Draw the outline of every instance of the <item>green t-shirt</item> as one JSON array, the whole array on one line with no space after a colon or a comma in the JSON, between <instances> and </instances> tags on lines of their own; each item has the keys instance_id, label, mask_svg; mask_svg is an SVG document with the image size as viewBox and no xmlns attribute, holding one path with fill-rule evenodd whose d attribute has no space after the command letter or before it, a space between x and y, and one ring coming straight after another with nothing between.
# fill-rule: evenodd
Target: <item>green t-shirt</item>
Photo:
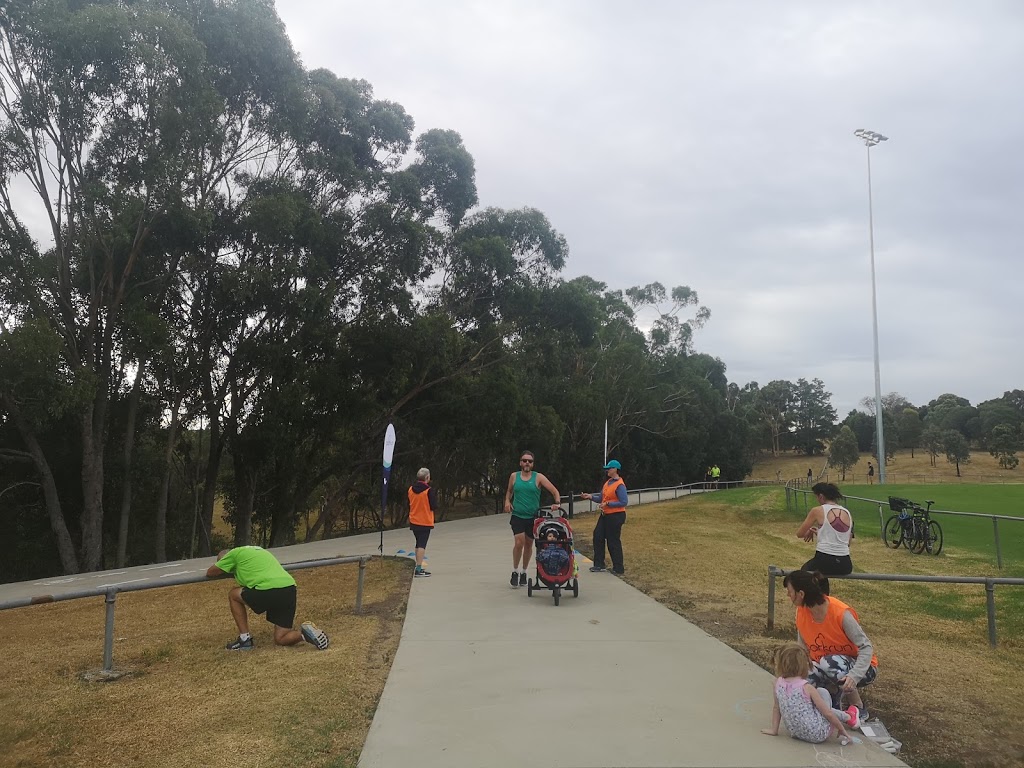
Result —
<instances>
[{"instance_id":1,"label":"green t-shirt","mask_svg":"<svg viewBox=\"0 0 1024 768\"><path fill-rule=\"evenodd\" d=\"M513 489L513 495L512 514L518 517L530 519L534 518L540 506L541 492L537 472L533 473L530 480L524 481L521 476L521 472L517 471Z\"/></svg>"},{"instance_id":2,"label":"green t-shirt","mask_svg":"<svg viewBox=\"0 0 1024 768\"><path fill-rule=\"evenodd\" d=\"M245 546L231 549L214 565L224 572L233 574L239 585L252 589L265 590L293 586L297 583L269 551L257 546Z\"/></svg>"}]
</instances>

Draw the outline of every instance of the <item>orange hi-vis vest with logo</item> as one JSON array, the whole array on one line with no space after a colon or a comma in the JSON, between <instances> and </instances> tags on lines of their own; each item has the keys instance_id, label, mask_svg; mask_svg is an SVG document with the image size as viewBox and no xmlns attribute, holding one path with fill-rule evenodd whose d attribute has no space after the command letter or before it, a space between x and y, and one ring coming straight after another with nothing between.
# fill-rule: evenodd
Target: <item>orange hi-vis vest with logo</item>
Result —
<instances>
[{"instance_id":1,"label":"orange hi-vis vest with logo","mask_svg":"<svg viewBox=\"0 0 1024 768\"><path fill-rule=\"evenodd\" d=\"M410 503L409 522L412 525L416 525L430 527L434 527L434 514L430 507L429 498L430 489L426 489L419 493L414 492L411 486L408 490L409 505Z\"/></svg>"},{"instance_id":2,"label":"orange hi-vis vest with logo","mask_svg":"<svg viewBox=\"0 0 1024 768\"><path fill-rule=\"evenodd\" d=\"M624 486L624 481L620 478L616 478L614 481L606 482L602 489L602 503L614 502L618 502L617 490L619 486ZM606 507L603 514L611 514L625 512L625 506L621 507Z\"/></svg>"},{"instance_id":3,"label":"orange hi-vis vest with logo","mask_svg":"<svg viewBox=\"0 0 1024 768\"><path fill-rule=\"evenodd\" d=\"M850 641L842 627L843 612L849 610L855 619L859 620L858 613L841 601L831 596L826 596L828 611L823 623L815 623L810 609L804 606L798 606L796 614L796 623L799 634L807 646L812 663L828 655L843 655L856 658L859 651L858 647ZM871 666L877 667L877 657L872 655Z\"/></svg>"}]
</instances>

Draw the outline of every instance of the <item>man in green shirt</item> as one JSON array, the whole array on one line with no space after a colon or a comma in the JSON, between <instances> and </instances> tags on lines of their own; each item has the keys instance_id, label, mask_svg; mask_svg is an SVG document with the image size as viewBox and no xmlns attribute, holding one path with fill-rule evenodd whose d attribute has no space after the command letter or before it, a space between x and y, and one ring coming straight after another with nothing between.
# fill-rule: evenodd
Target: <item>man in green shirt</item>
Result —
<instances>
[{"instance_id":1,"label":"man in green shirt","mask_svg":"<svg viewBox=\"0 0 1024 768\"><path fill-rule=\"evenodd\" d=\"M233 574L238 585L229 591L229 606L239 632L238 639L227 644L227 650L253 650L254 643L248 624L247 607L259 614L266 613L267 620L274 625L274 643L283 646L293 646L304 640L321 650L326 650L330 642L326 634L311 623L302 623L300 630L293 629L296 606L296 582L269 551L257 546L245 546L221 551L215 564L208 568L206 576L212 578Z\"/></svg>"},{"instance_id":2,"label":"man in green shirt","mask_svg":"<svg viewBox=\"0 0 1024 768\"><path fill-rule=\"evenodd\" d=\"M527 585L528 578L526 573L532 556L533 542L533 525L540 507L541 491L546 490L554 497L555 503L550 509L560 509L560 495L558 489L542 474L534 471L535 456L531 451L522 451L520 462L520 469L510 475L506 493L504 508L506 513L510 513L510 524L514 536L513 555L513 569L510 579L510 587L515 588Z\"/></svg>"}]
</instances>

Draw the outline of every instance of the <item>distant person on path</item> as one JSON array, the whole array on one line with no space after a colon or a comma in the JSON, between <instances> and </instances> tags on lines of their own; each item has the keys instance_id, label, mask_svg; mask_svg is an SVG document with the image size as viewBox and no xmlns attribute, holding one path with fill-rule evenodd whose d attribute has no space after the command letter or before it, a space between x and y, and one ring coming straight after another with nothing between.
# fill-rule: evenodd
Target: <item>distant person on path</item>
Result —
<instances>
[{"instance_id":1,"label":"distant person on path","mask_svg":"<svg viewBox=\"0 0 1024 768\"><path fill-rule=\"evenodd\" d=\"M436 491L430 485L430 470L424 467L418 470L416 482L408 489L410 527L415 537L415 565L414 577L430 577L431 573L422 567L427 542L434 525L434 517L438 507Z\"/></svg>"},{"instance_id":2,"label":"distant person on path","mask_svg":"<svg viewBox=\"0 0 1024 768\"><path fill-rule=\"evenodd\" d=\"M875 469L870 461L868 464L867 476L868 476L869 485L873 485L875 473Z\"/></svg>"},{"instance_id":3,"label":"distant person on path","mask_svg":"<svg viewBox=\"0 0 1024 768\"><path fill-rule=\"evenodd\" d=\"M721 471L717 464L714 464L711 469L711 476L714 489L718 489Z\"/></svg>"},{"instance_id":4,"label":"distant person on path","mask_svg":"<svg viewBox=\"0 0 1024 768\"><path fill-rule=\"evenodd\" d=\"M711 488L711 480L712 470L710 466L706 468L704 483L704 489L707 490Z\"/></svg>"},{"instance_id":5,"label":"distant person on path","mask_svg":"<svg viewBox=\"0 0 1024 768\"><path fill-rule=\"evenodd\" d=\"M784 724L792 737L812 743L822 743L834 733L838 735L842 744L849 744L850 736L845 727L856 728L860 725L857 707L851 706L845 711L833 709L831 693L827 688L816 688L806 681L812 667L807 649L798 643L790 642L778 649L774 658L776 679L773 686L774 700L771 729L761 729L764 735L778 736L780 723Z\"/></svg>"},{"instance_id":6,"label":"distant person on path","mask_svg":"<svg viewBox=\"0 0 1024 768\"><path fill-rule=\"evenodd\" d=\"M311 623L302 623L300 630L293 629L297 593L295 580L269 551L257 546L245 546L221 551L215 564L208 568L206 576L212 578L233 574L238 585L228 592L229 606L239 633L238 638L225 646L227 650L247 651L254 649L254 641L249 630L247 608L258 614L266 613L266 620L274 625L274 643L281 646L291 646L305 640L320 650L326 650L329 645L328 635Z\"/></svg>"},{"instance_id":7,"label":"distant person on path","mask_svg":"<svg viewBox=\"0 0 1024 768\"><path fill-rule=\"evenodd\" d=\"M807 472L807 485L809 489L813 483L813 473L812 468L809 468Z\"/></svg>"},{"instance_id":8,"label":"distant person on path","mask_svg":"<svg viewBox=\"0 0 1024 768\"><path fill-rule=\"evenodd\" d=\"M818 571L826 575L846 575L852 572L853 568L850 549L853 527L852 517L849 511L838 503L842 496L837 486L830 483L819 483L810 488L819 504L810 510L796 533L797 537L809 542L817 538L815 556L801 567L804 571ZM830 589L827 578L823 585L824 594L829 594Z\"/></svg>"},{"instance_id":9,"label":"distant person on path","mask_svg":"<svg viewBox=\"0 0 1024 768\"><path fill-rule=\"evenodd\" d=\"M509 582L512 589L527 585L527 571L533 552L532 530L534 521L540 508L541 491L546 490L554 497L555 503L551 506L552 510L560 509L560 493L544 475L534 471L535 457L531 451L522 451L520 462L520 469L510 475L507 488L504 507L506 513L510 513L510 524L514 537L512 557L513 561L513 570Z\"/></svg>"},{"instance_id":10,"label":"distant person on path","mask_svg":"<svg viewBox=\"0 0 1024 768\"><path fill-rule=\"evenodd\" d=\"M851 607L822 591L821 584L824 578L820 573L801 570L789 573L784 580L787 593L796 610L797 641L808 650L812 665L807 681L818 688L837 689L833 694L833 708L843 710L842 701L844 697L858 709L858 720L862 722L868 718L859 690L873 682L877 674L877 660L871 642L860 625L857 614Z\"/></svg>"},{"instance_id":11,"label":"distant person on path","mask_svg":"<svg viewBox=\"0 0 1024 768\"><path fill-rule=\"evenodd\" d=\"M606 545L611 558L613 572L620 575L624 574L624 566L621 539L621 529L626 521L626 508L628 504L628 494L624 482L619 475L621 464L616 460L611 460L604 467L608 477L600 493L585 493L580 496L586 500L600 499L599 507L600 513L593 535L594 565L590 568L590 572L602 572L607 570L605 564L605 553Z\"/></svg>"}]
</instances>

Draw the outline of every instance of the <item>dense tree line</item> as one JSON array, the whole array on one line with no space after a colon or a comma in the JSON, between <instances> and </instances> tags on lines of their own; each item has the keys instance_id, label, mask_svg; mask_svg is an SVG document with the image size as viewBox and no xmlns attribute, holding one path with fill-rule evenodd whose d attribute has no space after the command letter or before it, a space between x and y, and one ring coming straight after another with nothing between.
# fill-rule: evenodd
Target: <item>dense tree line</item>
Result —
<instances>
[{"instance_id":1,"label":"dense tree line","mask_svg":"<svg viewBox=\"0 0 1024 768\"><path fill-rule=\"evenodd\" d=\"M269 0L12 1L0 8L0 427L1 579L84 570L213 551L213 518L222 507L239 542L283 543L372 526L381 437L389 421L399 429L396 484L421 465L431 465L444 498L489 507L520 448L531 447L565 489L594 483L607 419L612 452L630 467L632 483L695 480L711 460L736 477L750 468L749 425L727 408L725 365L693 350L693 333L709 316L692 290L655 284L617 292L592 279L562 280L568 245L540 211L479 207L473 159L454 130L420 131L401 105L376 98L369 83L302 67ZM636 312L654 306L654 327L639 329Z\"/></svg>"}]
</instances>

